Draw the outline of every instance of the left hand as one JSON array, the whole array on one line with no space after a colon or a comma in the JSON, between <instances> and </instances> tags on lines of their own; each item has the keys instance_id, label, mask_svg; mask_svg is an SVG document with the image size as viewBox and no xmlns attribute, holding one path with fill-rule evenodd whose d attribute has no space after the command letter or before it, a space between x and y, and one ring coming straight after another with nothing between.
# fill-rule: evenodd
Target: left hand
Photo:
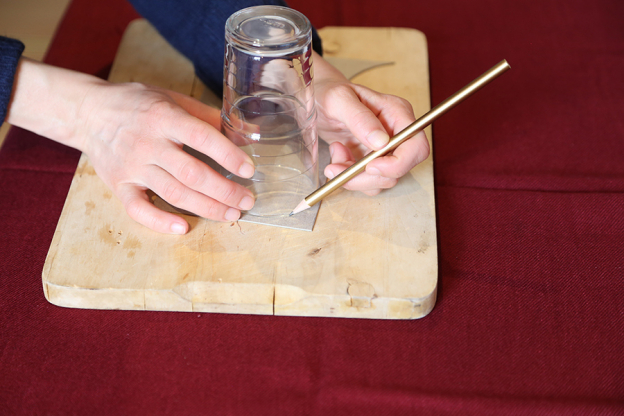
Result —
<instances>
[{"instance_id":1,"label":"left hand","mask_svg":"<svg viewBox=\"0 0 624 416\"><path fill-rule=\"evenodd\" d=\"M330 144L331 164L327 166L324 172L327 177L331 179L371 151L383 148L388 142L390 137L396 134L413 122L415 117L410 103L402 98L377 92L365 87L351 83L337 70L315 53L314 59L315 71L315 95L318 114L318 135ZM376 159L368 164L365 171L344 185L345 189L361 191L371 196L396 185L400 178L429 156L430 150L425 133L421 132L400 145L390 154Z\"/></svg>"}]
</instances>

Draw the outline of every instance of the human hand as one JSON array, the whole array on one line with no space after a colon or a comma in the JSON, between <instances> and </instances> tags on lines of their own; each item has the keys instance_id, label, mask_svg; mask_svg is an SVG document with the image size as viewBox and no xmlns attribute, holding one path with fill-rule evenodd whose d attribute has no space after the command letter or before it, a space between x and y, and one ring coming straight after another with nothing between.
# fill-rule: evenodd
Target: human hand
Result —
<instances>
[{"instance_id":1,"label":"human hand","mask_svg":"<svg viewBox=\"0 0 624 416\"><path fill-rule=\"evenodd\" d=\"M383 148L389 142L389 137L395 135L416 120L411 106L406 100L392 95L382 94L365 87L351 83L340 73L319 56L315 54L315 93L318 115L318 135L330 144L331 164L325 168L325 175L331 179L371 151ZM430 151L428 142L424 133L420 132L397 147L392 153L374 160L367 165L366 170L344 185L345 189L361 191L371 196L396 185L399 178L428 157Z\"/></svg>"},{"instance_id":2,"label":"human hand","mask_svg":"<svg viewBox=\"0 0 624 416\"><path fill-rule=\"evenodd\" d=\"M194 213L203 217L219 221L235 221L240 217L240 209L250 209L254 202L252 193L242 186L226 179L205 164L182 150L184 144L207 155L229 171L247 178L253 176L254 168L250 157L219 132L220 121L219 112L185 95L136 83L113 84L91 76L23 59L20 64L14 95L7 121L78 149L87 154L98 175L121 201L130 217L153 230L164 233L185 234L188 230L188 223L177 215L159 210L149 200L146 191L150 189L172 205Z\"/></svg>"},{"instance_id":3,"label":"human hand","mask_svg":"<svg viewBox=\"0 0 624 416\"><path fill-rule=\"evenodd\" d=\"M254 172L253 162L246 154L219 132L219 111L207 106L192 98L175 92L139 84L116 84L102 83L91 90L79 115L80 123L77 133L84 138L83 147L100 178L107 184L123 204L129 216L141 224L159 232L182 234L188 230L187 222L176 215L159 210L149 200L145 190L151 190L172 205L216 221L236 221L240 216L240 209L250 210L254 202L252 192L240 185L228 180L205 164L182 150L186 145L210 157L229 171L243 177L252 177Z\"/></svg>"}]
</instances>

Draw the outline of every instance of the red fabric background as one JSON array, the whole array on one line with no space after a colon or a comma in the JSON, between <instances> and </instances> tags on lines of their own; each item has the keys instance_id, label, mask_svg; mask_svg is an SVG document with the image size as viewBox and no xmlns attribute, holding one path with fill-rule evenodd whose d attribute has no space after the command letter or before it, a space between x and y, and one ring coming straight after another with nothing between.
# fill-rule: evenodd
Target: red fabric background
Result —
<instances>
[{"instance_id":1,"label":"red fabric background","mask_svg":"<svg viewBox=\"0 0 624 416\"><path fill-rule=\"evenodd\" d=\"M290 4L307 14L318 28L326 25L414 27L424 32L429 40L432 103L438 102L504 57L514 69L433 125L440 265L439 300L431 315L419 321L383 321L64 309L47 303L41 289L41 270L79 156L77 152L15 128L0 152L0 405L0 414L405 415L409 414L516 415L624 415L624 121L624 3L619 0L573 0L461 1L292 0ZM46 62L105 76L126 25L137 15L123 0L98 1L74 0L50 49Z\"/></svg>"}]
</instances>

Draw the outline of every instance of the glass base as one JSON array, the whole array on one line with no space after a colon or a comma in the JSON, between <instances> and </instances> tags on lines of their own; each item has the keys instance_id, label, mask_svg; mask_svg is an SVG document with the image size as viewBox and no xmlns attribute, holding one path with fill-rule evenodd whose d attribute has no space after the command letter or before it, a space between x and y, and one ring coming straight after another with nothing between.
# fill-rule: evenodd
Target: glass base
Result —
<instances>
[{"instance_id":1,"label":"glass base","mask_svg":"<svg viewBox=\"0 0 624 416\"><path fill-rule=\"evenodd\" d=\"M318 184L313 181L309 176L316 177L316 164L306 173L294 168L276 165L261 165L256 167L256 171L252 179L244 179L231 174L227 175L228 179L232 180L246 187L252 191L256 200L254 207L245 213L255 216L280 216L289 215L296 206L308 195L316 189Z\"/></svg>"}]
</instances>

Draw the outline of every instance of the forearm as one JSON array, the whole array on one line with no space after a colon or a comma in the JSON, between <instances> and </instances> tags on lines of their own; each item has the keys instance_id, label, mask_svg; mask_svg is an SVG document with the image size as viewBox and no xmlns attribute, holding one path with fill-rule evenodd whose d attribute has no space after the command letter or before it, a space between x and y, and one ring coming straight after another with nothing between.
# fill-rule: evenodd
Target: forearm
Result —
<instances>
[{"instance_id":1,"label":"forearm","mask_svg":"<svg viewBox=\"0 0 624 416\"><path fill-rule=\"evenodd\" d=\"M47 65L25 58L21 58L15 77L12 96L8 109L6 121L13 125L18 126L77 149L84 151L83 136L78 133L83 119L81 112L84 100L91 88L107 82L93 76Z\"/></svg>"},{"instance_id":2,"label":"forearm","mask_svg":"<svg viewBox=\"0 0 624 416\"><path fill-rule=\"evenodd\" d=\"M314 76L315 82L320 82L330 80L345 82L349 82L348 81L341 72L324 59L321 55L314 51L313 54L314 72Z\"/></svg>"}]
</instances>

